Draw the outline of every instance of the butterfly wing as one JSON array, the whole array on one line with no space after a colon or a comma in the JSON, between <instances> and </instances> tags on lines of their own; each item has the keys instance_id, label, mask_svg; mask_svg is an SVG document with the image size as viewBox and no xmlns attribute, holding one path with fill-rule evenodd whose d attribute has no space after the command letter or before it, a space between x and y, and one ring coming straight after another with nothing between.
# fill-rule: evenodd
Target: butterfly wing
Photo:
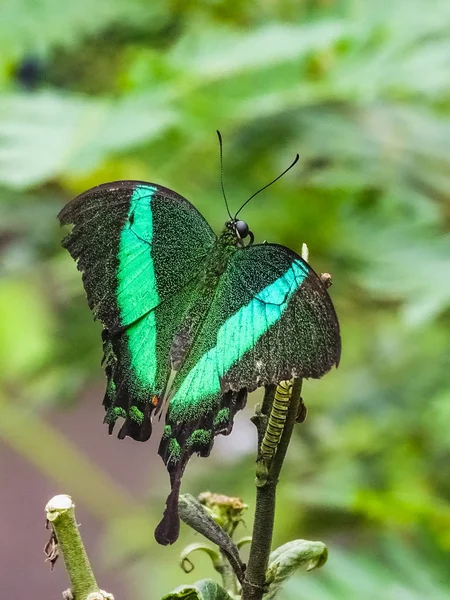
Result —
<instances>
[{"instance_id":1,"label":"butterfly wing","mask_svg":"<svg viewBox=\"0 0 450 600\"><path fill-rule=\"evenodd\" d=\"M279 245L265 244L240 249L233 254L215 292L214 300L185 360L175 379L166 419L166 425L159 451L169 470L172 487L164 517L156 531L156 538L162 543L170 543L176 539L178 526L177 503L179 483L186 463L194 451L206 457L211 449L215 434L229 434L235 413L245 405L247 393L259 387L291 378L319 378L339 363L341 347L338 319L326 288L310 266L291 250Z\"/></svg>"},{"instance_id":2,"label":"butterfly wing","mask_svg":"<svg viewBox=\"0 0 450 600\"><path fill-rule=\"evenodd\" d=\"M194 292L195 284L216 237L200 213L186 200L171 190L151 183L132 181L118 181L97 186L75 198L59 214L60 223L75 225L63 243L77 263L94 317L103 323L104 365L108 381L104 404L107 411L105 419L110 425L110 433L118 416L125 417L125 422L119 433L120 438L128 435L139 440L147 440L151 432L151 413L159 405L170 374L170 348L173 337L179 328Z\"/></svg>"},{"instance_id":3,"label":"butterfly wing","mask_svg":"<svg viewBox=\"0 0 450 600\"><path fill-rule=\"evenodd\" d=\"M251 305L242 309L239 319L246 331L237 352L221 370L221 385L223 389L244 387L251 391L260 386L293 378L320 378L334 366L338 366L341 352L341 341L338 319L327 289L313 269L297 254L286 247L274 244L252 246L238 253L230 266L230 276L234 286L240 280L242 289L253 291L255 295ZM250 322L254 324L253 338L250 332ZM263 281L265 276L265 287L255 282ZM271 275L274 281L268 280Z\"/></svg>"}]
</instances>

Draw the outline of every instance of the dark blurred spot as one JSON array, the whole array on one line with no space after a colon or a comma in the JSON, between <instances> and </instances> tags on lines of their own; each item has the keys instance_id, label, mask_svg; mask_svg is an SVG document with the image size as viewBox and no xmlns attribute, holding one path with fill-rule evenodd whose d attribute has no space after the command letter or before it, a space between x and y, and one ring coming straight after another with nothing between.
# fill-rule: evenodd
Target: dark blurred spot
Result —
<instances>
[{"instance_id":1,"label":"dark blurred spot","mask_svg":"<svg viewBox=\"0 0 450 600\"><path fill-rule=\"evenodd\" d=\"M384 192L380 188L373 186L369 186L362 189L358 195L358 205L361 209L366 210L374 209L377 205L377 203L380 199Z\"/></svg>"},{"instance_id":2,"label":"dark blurred spot","mask_svg":"<svg viewBox=\"0 0 450 600\"><path fill-rule=\"evenodd\" d=\"M332 161L330 158L323 156L316 156L318 157L313 157L309 159L305 160L305 170L309 171L313 171L322 170L328 168L332 165Z\"/></svg>"},{"instance_id":3,"label":"dark blurred spot","mask_svg":"<svg viewBox=\"0 0 450 600\"><path fill-rule=\"evenodd\" d=\"M44 72L44 67L42 62L38 59L34 57L26 57L16 66L15 77L17 82L23 89L31 91L36 89L42 81Z\"/></svg>"},{"instance_id":4,"label":"dark blurred spot","mask_svg":"<svg viewBox=\"0 0 450 600\"><path fill-rule=\"evenodd\" d=\"M109 93L115 89L123 68L123 54L128 48L141 46L158 49L166 49L176 42L181 32L182 20L177 16L167 21L154 23L152 28L146 20L137 26L122 24L115 26L110 26L96 35L88 36L82 39L76 47L62 47L54 48L50 56L48 66L45 73L45 81L50 86L91 95Z\"/></svg>"}]
</instances>

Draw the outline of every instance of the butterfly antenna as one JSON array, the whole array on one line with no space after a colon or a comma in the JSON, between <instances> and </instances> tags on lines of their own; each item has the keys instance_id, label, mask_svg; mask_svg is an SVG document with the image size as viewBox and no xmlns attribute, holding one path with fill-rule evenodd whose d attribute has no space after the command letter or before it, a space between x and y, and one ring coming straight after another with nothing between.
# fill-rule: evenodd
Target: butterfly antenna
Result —
<instances>
[{"instance_id":1,"label":"butterfly antenna","mask_svg":"<svg viewBox=\"0 0 450 600\"><path fill-rule=\"evenodd\" d=\"M298 162L299 158L299 154L297 154L294 160L290 166L286 169L278 176L273 180L260 189L247 199L237 212L234 218L236 219L239 213L246 205L252 199L258 194L264 190L269 187L277 181L282 177Z\"/></svg>"},{"instance_id":2,"label":"butterfly antenna","mask_svg":"<svg viewBox=\"0 0 450 600\"><path fill-rule=\"evenodd\" d=\"M221 134L219 130L216 130L218 137L219 141L220 155L220 179L222 192L226 207L226 209L230 218L232 220L232 216L230 212L227 200L225 193L223 179L223 143Z\"/></svg>"}]
</instances>

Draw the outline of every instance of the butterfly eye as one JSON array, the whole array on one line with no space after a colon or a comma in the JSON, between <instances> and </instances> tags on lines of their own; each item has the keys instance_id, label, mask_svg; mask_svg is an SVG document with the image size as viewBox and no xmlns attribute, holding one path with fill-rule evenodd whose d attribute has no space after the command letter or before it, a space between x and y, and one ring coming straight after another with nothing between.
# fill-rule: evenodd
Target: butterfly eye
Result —
<instances>
[{"instance_id":1,"label":"butterfly eye","mask_svg":"<svg viewBox=\"0 0 450 600\"><path fill-rule=\"evenodd\" d=\"M240 238L243 239L247 237L249 233L249 228L246 222L245 222L241 220L237 220L235 224L235 228Z\"/></svg>"}]
</instances>

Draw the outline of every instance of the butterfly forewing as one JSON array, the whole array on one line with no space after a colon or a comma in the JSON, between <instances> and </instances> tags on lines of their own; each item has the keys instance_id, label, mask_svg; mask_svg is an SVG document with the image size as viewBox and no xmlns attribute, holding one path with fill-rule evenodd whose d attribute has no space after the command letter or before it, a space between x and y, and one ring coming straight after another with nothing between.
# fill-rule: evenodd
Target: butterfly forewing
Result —
<instances>
[{"instance_id":1,"label":"butterfly forewing","mask_svg":"<svg viewBox=\"0 0 450 600\"><path fill-rule=\"evenodd\" d=\"M59 215L61 223L75 225L63 243L77 262L82 273L89 304L95 315L106 326L103 333L105 354L104 363L108 381L104 402L107 413L106 418L111 430L118 416L126 419L119 436L129 435L140 440L148 439L151 431L150 421L151 413L159 404L170 373L170 349L173 338L183 322L184 315L190 305L195 282L203 270L202 266L214 243L216 236L198 211L186 200L172 191L150 183L125 181L104 184L86 192L67 205Z\"/></svg>"}]
</instances>

